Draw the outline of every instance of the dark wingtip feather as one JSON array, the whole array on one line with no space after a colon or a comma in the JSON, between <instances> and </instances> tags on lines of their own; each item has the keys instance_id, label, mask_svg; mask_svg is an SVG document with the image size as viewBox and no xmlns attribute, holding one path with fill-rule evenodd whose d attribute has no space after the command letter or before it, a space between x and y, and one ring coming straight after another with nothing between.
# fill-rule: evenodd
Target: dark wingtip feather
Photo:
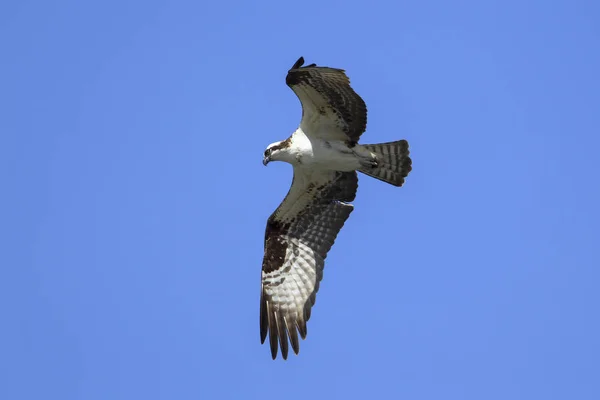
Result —
<instances>
[{"instance_id":1,"label":"dark wingtip feather","mask_svg":"<svg viewBox=\"0 0 600 400\"><path fill-rule=\"evenodd\" d=\"M296 327L288 323L287 319L284 316L284 320L286 328L288 332L290 342L293 350L296 355L299 353L299 342Z\"/></svg>"},{"instance_id":2,"label":"dark wingtip feather","mask_svg":"<svg viewBox=\"0 0 600 400\"><path fill-rule=\"evenodd\" d=\"M303 340L306 339L307 333L307 329L306 322L303 320L298 319L296 322L296 325L300 334L300 335Z\"/></svg>"},{"instance_id":3,"label":"dark wingtip feather","mask_svg":"<svg viewBox=\"0 0 600 400\"><path fill-rule=\"evenodd\" d=\"M304 58L301 56L295 63L292 67L291 70L296 69L300 67L304 64Z\"/></svg>"},{"instance_id":4,"label":"dark wingtip feather","mask_svg":"<svg viewBox=\"0 0 600 400\"><path fill-rule=\"evenodd\" d=\"M273 320L275 316L271 309L269 302L267 300L266 304L266 308L268 321L269 333L269 340L272 358L275 360L277 356L278 348L278 340L276 328L276 322Z\"/></svg>"},{"instance_id":5,"label":"dark wingtip feather","mask_svg":"<svg viewBox=\"0 0 600 400\"><path fill-rule=\"evenodd\" d=\"M278 311L275 316L276 321L280 347L281 347L281 354L283 359L287 361L288 351L288 341L285 324L283 317Z\"/></svg>"},{"instance_id":6,"label":"dark wingtip feather","mask_svg":"<svg viewBox=\"0 0 600 400\"><path fill-rule=\"evenodd\" d=\"M267 335L268 329L268 316L266 306L266 302L264 299L264 293L261 289L260 310L260 328L261 344L264 344Z\"/></svg>"},{"instance_id":7,"label":"dark wingtip feather","mask_svg":"<svg viewBox=\"0 0 600 400\"><path fill-rule=\"evenodd\" d=\"M277 357L278 349L277 342L277 338L275 338L275 342L274 345L272 339L271 342L271 355L273 360L275 360Z\"/></svg>"}]
</instances>

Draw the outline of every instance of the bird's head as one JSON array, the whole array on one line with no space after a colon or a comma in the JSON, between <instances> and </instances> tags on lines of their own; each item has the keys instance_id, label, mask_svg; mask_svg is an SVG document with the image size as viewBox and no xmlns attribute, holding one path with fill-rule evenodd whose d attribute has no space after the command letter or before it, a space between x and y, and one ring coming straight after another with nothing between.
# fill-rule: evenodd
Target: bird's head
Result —
<instances>
[{"instance_id":1,"label":"bird's head","mask_svg":"<svg viewBox=\"0 0 600 400\"><path fill-rule=\"evenodd\" d=\"M285 155L287 154L288 140L284 141L281 141L270 144L265 151L263 157L263 165L267 165L271 161L276 161L285 160Z\"/></svg>"}]
</instances>

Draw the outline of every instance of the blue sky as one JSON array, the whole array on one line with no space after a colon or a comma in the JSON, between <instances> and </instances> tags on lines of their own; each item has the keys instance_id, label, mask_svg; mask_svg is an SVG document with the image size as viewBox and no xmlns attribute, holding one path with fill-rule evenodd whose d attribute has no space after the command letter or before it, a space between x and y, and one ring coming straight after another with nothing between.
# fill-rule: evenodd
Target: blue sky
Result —
<instances>
[{"instance_id":1,"label":"blue sky","mask_svg":"<svg viewBox=\"0 0 600 400\"><path fill-rule=\"evenodd\" d=\"M296 2L110 1L23 1L0 4L0 181L2 186L0 276L0 399L240 399L263 398L542 399L600 399L600 292L600 212L599 158L600 140L600 6L594 1L528 1ZM286 138L300 122L300 104L284 81L287 70L302 54L308 63L344 68L370 109L364 143L408 139L415 168L400 190L362 175L354 211L328 257L325 274L300 355L272 362L267 345L259 345L259 285L265 222L289 189L292 167L279 162L262 167L262 152L269 143Z\"/></svg>"}]
</instances>

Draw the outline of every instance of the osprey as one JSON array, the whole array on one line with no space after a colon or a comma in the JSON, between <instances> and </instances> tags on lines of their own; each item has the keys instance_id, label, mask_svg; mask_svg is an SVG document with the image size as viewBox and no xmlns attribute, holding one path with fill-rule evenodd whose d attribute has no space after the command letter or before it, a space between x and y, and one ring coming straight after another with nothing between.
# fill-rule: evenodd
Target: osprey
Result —
<instances>
[{"instance_id":1,"label":"osprey","mask_svg":"<svg viewBox=\"0 0 600 400\"><path fill-rule=\"evenodd\" d=\"M339 232L354 208L350 203L354 200L358 185L357 171L399 187L412 169L407 140L361 146L357 141L366 128L367 112L365 101L351 88L349 79L342 69L312 65L302 66L305 60L301 56L287 74L286 83L296 94L302 104L302 118L299 126L288 139L270 144L264 153L263 163L265 167L270 161L285 161L293 165L293 181L287 196L267 221L262 268L260 308L260 336L263 344L268 332L272 359L276 358L279 344L283 358L287 359L289 341L295 354L299 352L298 332L304 340L307 334L306 323L309 319L323 273L324 261Z\"/></svg>"}]
</instances>

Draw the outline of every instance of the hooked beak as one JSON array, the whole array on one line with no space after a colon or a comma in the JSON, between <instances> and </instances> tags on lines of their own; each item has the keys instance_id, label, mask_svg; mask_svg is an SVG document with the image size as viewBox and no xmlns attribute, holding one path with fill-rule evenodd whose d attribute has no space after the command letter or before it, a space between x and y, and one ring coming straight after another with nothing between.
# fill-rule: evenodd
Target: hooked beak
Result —
<instances>
[{"instance_id":1,"label":"hooked beak","mask_svg":"<svg viewBox=\"0 0 600 400\"><path fill-rule=\"evenodd\" d=\"M264 157L263 160L263 165L266 166L267 166L267 165L271 160L272 159L268 156L266 157Z\"/></svg>"}]
</instances>

